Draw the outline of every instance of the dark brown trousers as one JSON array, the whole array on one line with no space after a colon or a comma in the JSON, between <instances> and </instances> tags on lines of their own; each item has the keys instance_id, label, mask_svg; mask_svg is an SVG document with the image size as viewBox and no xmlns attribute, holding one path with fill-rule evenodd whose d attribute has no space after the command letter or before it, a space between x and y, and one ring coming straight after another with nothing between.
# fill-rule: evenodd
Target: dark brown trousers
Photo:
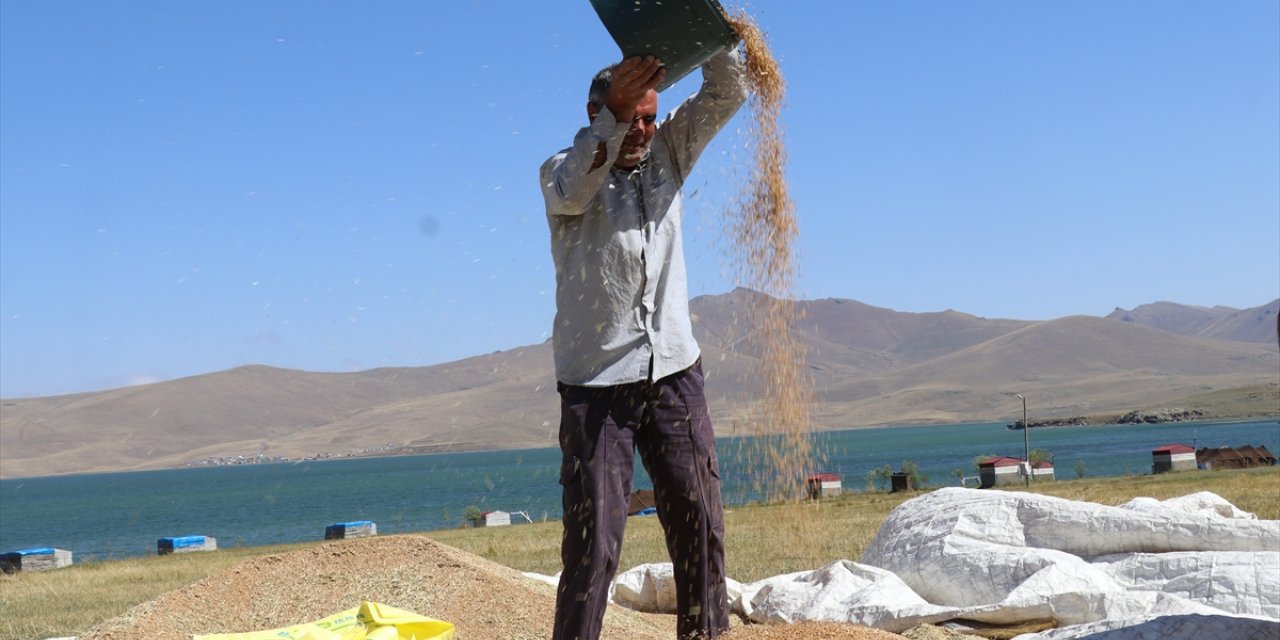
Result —
<instances>
[{"instance_id":1,"label":"dark brown trousers","mask_svg":"<svg viewBox=\"0 0 1280 640\"><path fill-rule=\"evenodd\" d=\"M677 630L680 638L715 638L728 629L728 610L725 584L723 510L714 438L703 389L700 361L688 369L659 380L602 388L559 385L562 404L560 443L563 454L560 481L563 486L563 570L558 588L553 640L594 640L599 637L610 585L617 570L631 493L634 451L638 451L654 486L656 507L674 569L677 592Z\"/></svg>"}]
</instances>

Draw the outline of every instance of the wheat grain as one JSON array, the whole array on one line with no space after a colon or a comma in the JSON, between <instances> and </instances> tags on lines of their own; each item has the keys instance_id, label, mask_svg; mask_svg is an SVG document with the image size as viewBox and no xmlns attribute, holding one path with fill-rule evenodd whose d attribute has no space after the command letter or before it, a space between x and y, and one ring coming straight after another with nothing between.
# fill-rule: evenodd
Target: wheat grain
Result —
<instances>
[{"instance_id":1,"label":"wheat grain","mask_svg":"<svg viewBox=\"0 0 1280 640\"><path fill-rule=\"evenodd\" d=\"M764 395L755 413L762 421L752 426L757 436L755 445L747 455L750 466L757 468L756 487L770 501L796 501L804 495L804 478L814 471L810 410L813 394L812 382L804 372L804 347L794 330L802 315L796 301L796 266L795 243L799 231L785 173L787 154L780 118L786 91L785 79L762 31L746 12L727 17L744 44L747 80L749 87L750 135L754 165L730 210L737 254L738 277L747 287L761 293L751 311L751 321L762 343L760 374L764 377Z\"/></svg>"}]
</instances>

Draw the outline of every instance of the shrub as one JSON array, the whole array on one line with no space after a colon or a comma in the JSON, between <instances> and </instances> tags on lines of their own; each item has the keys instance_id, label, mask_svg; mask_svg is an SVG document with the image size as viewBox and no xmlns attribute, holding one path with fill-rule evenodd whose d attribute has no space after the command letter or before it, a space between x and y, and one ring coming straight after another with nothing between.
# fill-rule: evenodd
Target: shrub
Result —
<instances>
[{"instance_id":1,"label":"shrub","mask_svg":"<svg viewBox=\"0 0 1280 640\"><path fill-rule=\"evenodd\" d=\"M881 467L875 469L869 472L866 477L868 491L887 491L890 487L891 479L893 471L890 465L886 464Z\"/></svg>"},{"instance_id":2,"label":"shrub","mask_svg":"<svg viewBox=\"0 0 1280 640\"><path fill-rule=\"evenodd\" d=\"M463 526L473 523L483 517L483 513L476 505L469 505L464 509L463 518Z\"/></svg>"},{"instance_id":3,"label":"shrub","mask_svg":"<svg viewBox=\"0 0 1280 640\"><path fill-rule=\"evenodd\" d=\"M900 467L901 471L910 477L912 486L918 489L923 488L928 481L928 476L923 474L920 470L918 464L910 460L903 460Z\"/></svg>"}]
</instances>

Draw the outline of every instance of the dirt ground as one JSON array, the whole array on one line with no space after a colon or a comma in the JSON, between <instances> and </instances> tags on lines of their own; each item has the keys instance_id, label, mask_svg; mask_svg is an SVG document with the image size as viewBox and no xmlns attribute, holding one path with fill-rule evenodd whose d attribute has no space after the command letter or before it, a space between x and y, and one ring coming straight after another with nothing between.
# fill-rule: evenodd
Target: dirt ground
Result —
<instances>
[{"instance_id":1,"label":"dirt ground","mask_svg":"<svg viewBox=\"0 0 1280 640\"><path fill-rule=\"evenodd\" d=\"M371 600L455 624L457 640L542 640L550 636L554 606L554 587L529 579L514 570L420 536L400 535L337 541L289 553L253 559L142 604L86 633L80 640L187 640L191 634L242 632L277 628L316 620ZM737 621L723 640L901 640L902 636L859 626L824 623L812 623L784 626L741 625ZM675 635L674 618L611 606L605 618L603 638L621 640L671 640Z\"/></svg>"}]
</instances>

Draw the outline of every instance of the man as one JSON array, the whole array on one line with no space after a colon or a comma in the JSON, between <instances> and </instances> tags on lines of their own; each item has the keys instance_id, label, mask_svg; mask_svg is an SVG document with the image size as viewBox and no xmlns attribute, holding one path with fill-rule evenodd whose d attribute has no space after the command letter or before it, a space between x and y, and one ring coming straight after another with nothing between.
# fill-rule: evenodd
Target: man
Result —
<instances>
[{"instance_id":1,"label":"man","mask_svg":"<svg viewBox=\"0 0 1280 640\"><path fill-rule=\"evenodd\" d=\"M540 169L557 278L557 310L552 339L562 408L560 431L564 517L563 570L558 586L554 640L594 640L599 636L610 585L617 569L630 498L634 447L654 483L656 507L674 567L679 638L715 638L729 626L724 570L722 501L713 432L704 397L699 348L692 336L682 244L680 188L703 149L746 100L747 94L737 50L717 54L703 66L703 87L658 126L656 87L666 74L659 59L635 56L599 73L591 84L587 109L590 125L578 131L572 147L551 157Z\"/></svg>"}]
</instances>

